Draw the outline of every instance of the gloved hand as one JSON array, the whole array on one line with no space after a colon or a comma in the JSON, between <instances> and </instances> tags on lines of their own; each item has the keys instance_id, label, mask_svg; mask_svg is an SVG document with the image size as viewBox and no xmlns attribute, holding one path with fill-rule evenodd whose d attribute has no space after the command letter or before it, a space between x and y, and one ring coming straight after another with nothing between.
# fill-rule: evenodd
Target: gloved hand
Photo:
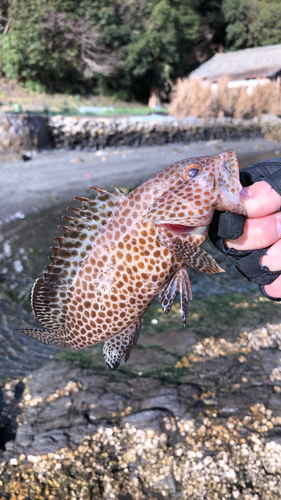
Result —
<instances>
[{"instance_id":1,"label":"gloved hand","mask_svg":"<svg viewBox=\"0 0 281 500\"><path fill-rule=\"evenodd\" d=\"M281 300L281 215L279 211L281 206L281 158L257 162L244 169L240 173L240 180L244 187L240 194L240 198L246 211L247 217L233 213L216 211L210 226L209 235L212 242L221 252L233 258L238 271L249 280L259 285L261 292L267 297L273 300Z\"/></svg>"}]
</instances>

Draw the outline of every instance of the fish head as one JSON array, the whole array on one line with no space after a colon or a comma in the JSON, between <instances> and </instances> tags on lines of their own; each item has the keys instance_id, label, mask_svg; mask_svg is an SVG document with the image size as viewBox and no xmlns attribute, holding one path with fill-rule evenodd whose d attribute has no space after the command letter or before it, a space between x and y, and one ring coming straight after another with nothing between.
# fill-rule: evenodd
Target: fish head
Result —
<instances>
[{"instance_id":1,"label":"fish head","mask_svg":"<svg viewBox=\"0 0 281 500\"><path fill-rule=\"evenodd\" d=\"M215 168L215 184L218 195L217 199L214 205L214 208L221 211L228 211L245 215L244 209L239 199L239 194L242 188L239 177L239 166L235 150L229 149L213 157L217 163L217 168Z\"/></svg>"},{"instance_id":2,"label":"fish head","mask_svg":"<svg viewBox=\"0 0 281 500\"><path fill-rule=\"evenodd\" d=\"M180 161L163 170L162 174L169 175L169 184L163 193L150 205L143 222L153 222L158 225L179 226L176 232L188 231L194 233L207 234L207 228L213 216L214 210L227 211L243 214L243 207L239 200L239 193L242 188L239 179L239 166L234 150L229 149L214 156L195 157Z\"/></svg>"}]
</instances>

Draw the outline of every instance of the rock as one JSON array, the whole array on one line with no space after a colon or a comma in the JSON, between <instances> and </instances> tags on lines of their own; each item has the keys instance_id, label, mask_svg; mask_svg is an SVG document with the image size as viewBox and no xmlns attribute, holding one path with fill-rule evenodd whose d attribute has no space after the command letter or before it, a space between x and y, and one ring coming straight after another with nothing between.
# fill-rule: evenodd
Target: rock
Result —
<instances>
[{"instance_id":1,"label":"rock","mask_svg":"<svg viewBox=\"0 0 281 500\"><path fill-rule=\"evenodd\" d=\"M144 399L141 404L141 408L144 409L152 407L157 408L157 407L162 408L168 410L174 415L178 416L182 416L181 405L179 402L179 396L178 392L176 388L171 388L163 387L159 390L153 391L150 392L149 396Z\"/></svg>"},{"instance_id":2,"label":"rock","mask_svg":"<svg viewBox=\"0 0 281 500\"><path fill-rule=\"evenodd\" d=\"M155 410L148 410L132 414L122 419L123 423L135 427L139 429L151 429L156 430L160 433L161 427L161 422L163 418L163 412L160 410L153 409Z\"/></svg>"},{"instance_id":3,"label":"rock","mask_svg":"<svg viewBox=\"0 0 281 500\"><path fill-rule=\"evenodd\" d=\"M23 494L31 496L35 490L38 497L50 490L55 498L65 498L65 483L70 497L89 498L161 498L185 500L187 492L190 498L216 498L219 483L222 498L266 498L279 499L281 486L280 436L281 422L280 387L281 373L280 350L281 328L278 323L244 332L230 341L223 339L193 337L195 343L190 354L185 354L192 361L187 370L170 365L170 376L179 370L175 384L164 379L164 371L159 373L148 371L145 376L146 360L141 358L143 374L139 375L122 365L121 371L113 373L96 371L97 367L88 370L62 362L52 362L33 373L23 384L21 398L15 399L17 382L9 382L3 385L2 393L6 415L14 422L14 434L7 440L0 467L0 492L5 496L9 490L16 491L18 497ZM18 480L18 473L27 479L24 483ZM239 361L243 352L243 364Z\"/></svg>"},{"instance_id":4,"label":"rock","mask_svg":"<svg viewBox=\"0 0 281 500\"><path fill-rule=\"evenodd\" d=\"M42 431L47 431L52 429L63 428L67 428L69 424L69 410L72 404L70 397L62 397L51 402L44 408L38 407L38 412L36 416L35 432Z\"/></svg>"},{"instance_id":5,"label":"rock","mask_svg":"<svg viewBox=\"0 0 281 500\"><path fill-rule=\"evenodd\" d=\"M0 150L3 154L4 151L15 152L36 150L51 147L51 140L48 127L48 119L44 117L34 116L27 114L0 113Z\"/></svg>"},{"instance_id":6,"label":"rock","mask_svg":"<svg viewBox=\"0 0 281 500\"><path fill-rule=\"evenodd\" d=\"M269 403L270 407L274 410L278 410L278 414L280 412L281 408L281 398L279 393L277 394L273 394L270 398Z\"/></svg>"},{"instance_id":7,"label":"rock","mask_svg":"<svg viewBox=\"0 0 281 500\"><path fill-rule=\"evenodd\" d=\"M135 450L131 449L130 448L122 457L123 461L128 464L130 463L134 463L136 461L137 457Z\"/></svg>"},{"instance_id":8,"label":"rock","mask_svg":"<svg viewBox=\"0 0 281 500\"><path fill-rule=\"evenodd\" d=\"M66 434L64 429L55 429L48 432L35 434L32 449L27 449L23 450L27 455L34 454L42 454L55 451L68 445L68 437Z\"/></svg>"},{"instance_id":9,"label":"rock","mask_svg":"<svg viewBox=\"0 0 281 500\"><path fill-rule=\"evenodd\" d=\"M20 446L24 449L25 449L31 445L33 441L34 436L34 432L30 424L20 425L17 431L17 441L19 445Z\"/></svg>"},{"instance_id":10,"label":"rock","mask_svg":"<svg viewBox=\"0 0 281 500\"><path fill-rule=\"evenodd\" d=\"M29 161L33 158L29 155L25 154L22 155L22 160L26 162L27 161Z\"/></svg>"}]
</instances>

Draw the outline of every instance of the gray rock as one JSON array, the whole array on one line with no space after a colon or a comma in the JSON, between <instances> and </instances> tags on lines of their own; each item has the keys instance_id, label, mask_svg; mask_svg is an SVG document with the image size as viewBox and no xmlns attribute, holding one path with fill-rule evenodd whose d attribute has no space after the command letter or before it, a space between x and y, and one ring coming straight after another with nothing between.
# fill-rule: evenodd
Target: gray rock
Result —
<instances>
[{"instance_id":1,"label":"gray rock","mask_svg":"<svg viewBox=\"0 0 281 500\"><path fill-rule=\"evenodd\" d=\"M269 402L269 406L272 410L276 410L280 411L281 409L281 399L280 394L274 394L270 397Z\"/></svg>"},{"instance_id":2,"label":"gray rock","mask_svg":"<svg viewBox=\"0 0 281 500\"><path fill-rule=\"evenodd\" d=\"M91 435L95 432L97 428L95 425L91 424L86 424L88 425L76 425L72 427L69 431L68 440L69 438L69 446L73 449L77 448L81 439L86 435Z\"/></svg>"},{"instance_id":3,"label":"gray rock","mask_svg":"<svg viewBox=\"0 0 281 500\"><path fill-rule=\"evenodd\" d=\"M54 429L45 433L41 433L35 434L32 450L32 453L38 454L42 454L55 451L68 445L68 437L64 429Z\"/></svg>"},{"instance_id":4,"label":"gray rock","mask_svg":"<svg viewBox=\"0 0 281 500\"><path fill-rule=\"evenodd\" d=\"M142 401L141 407L142 409L157 408L157 407L169 410L173 415L180 416L181 414L181 406L179 402L178 392L176 388L170 388L162 387L159 392L154 391L148 395L150 396L146 398Z\"/></svg>"},{"instance_id":5,"label":"gray rock","mask_svg":"<svg viewBox=\"0 0 281 500\"><path fill-rule=\"evenodd\" d=\"M121 422L125 425L127 422L131 426L141 429L152 429L160 432L161 428L161 423L163 416L163 412L160 410L148 410L140 412L124 417Z\"/></svg>"},{"instance_id":6,"label":"gray rock","mask_svg":"<svg viewBox=\"0 0 281 500\"><path fill-rule=\"evenodd\" d=\"M21 447L25 448L30 446L33 441L34 437L34 432L30 424L26 424L19 427L17 431L17 442Z\"/></svg>"},{"instance_id":7,"label":"gray rock","mask_svg":"<svg viewBox=\"0 0 281 500\"><path fill-rule=\"evenodd\" d=\"M40 411L36 420L35 431L36 433L39 429L42 431L47 431L53 429L64 428L68 428L69 422L69 412L71 404L71 399L68 397L62 397L52 402Z\"/></svg>"}]
</instances>

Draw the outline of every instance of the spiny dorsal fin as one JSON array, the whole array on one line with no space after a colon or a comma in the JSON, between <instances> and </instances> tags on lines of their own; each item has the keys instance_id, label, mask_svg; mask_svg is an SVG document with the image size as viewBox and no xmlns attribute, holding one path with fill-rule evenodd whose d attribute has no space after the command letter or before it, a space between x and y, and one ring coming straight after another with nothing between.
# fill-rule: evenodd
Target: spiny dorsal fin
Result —
<instances>
[{"instance_id":1,"label":"spiny dorsal fin","mask_svg":"<svg viewBox=\"0 0 281 500\"><path fill-rule=\"evenodd\" d=\"M59 244L58 248L53 246L54 254L51 258L51 264L47 266L47 272L34 283L32 294L32 302L34 311L37 318L42 325L48 328L55 330L61 329L65 322L67 311L67 306L71 292L71 286L80 269L86 257L91 250L97 236L107 223L116 205L125 195L122 191L115 189L115 192L111 192L105 189L97 187L90 187L97 190L98 194L95 199L83 198L75 197L81 202L82 208L71 208L76 217L71 217L65 216L64 219L68 220L69 226L60 226L63 230L65 236L56 238Z\"/></svg>"}]
</instances>

